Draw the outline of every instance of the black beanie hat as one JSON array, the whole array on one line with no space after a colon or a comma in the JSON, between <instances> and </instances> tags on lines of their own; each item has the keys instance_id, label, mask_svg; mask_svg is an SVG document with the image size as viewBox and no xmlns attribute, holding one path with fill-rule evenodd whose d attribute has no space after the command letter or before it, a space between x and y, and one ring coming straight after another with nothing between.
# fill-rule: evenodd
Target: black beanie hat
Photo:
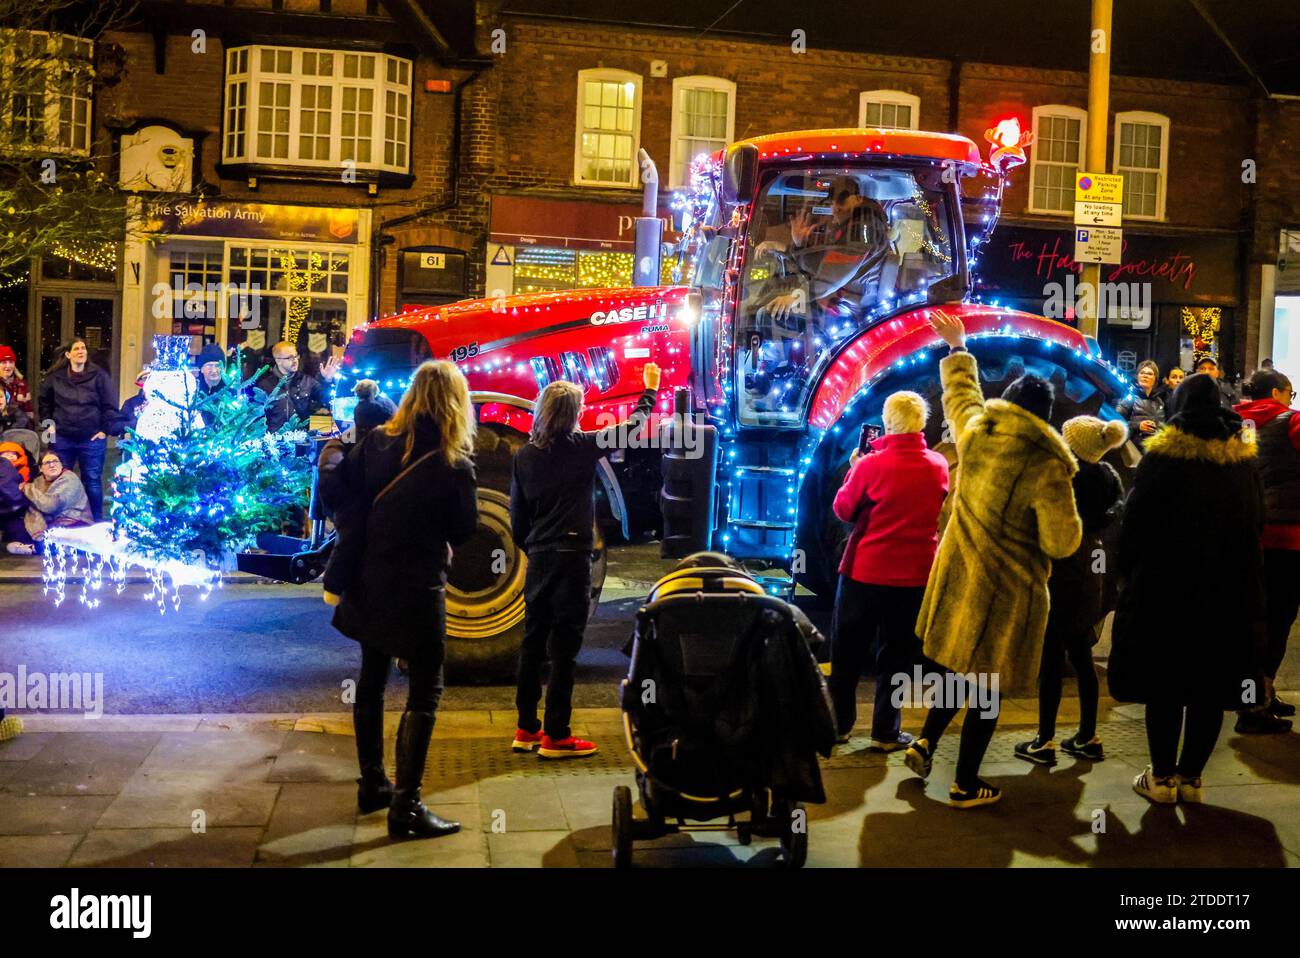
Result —
<instances>
[{"instance_id":1,"label":"black beanie hat","mask_svg":"<svg viewBox=\"0 0 1300 958\"><path fill-rule=\"evenodd\" d=\"M1035 374L1026 373L1007 386L1002 395L1003 399L1022 408L1045 421L1050 421L1055 397L1052 383Z\"/></svg>"}]
</instances>

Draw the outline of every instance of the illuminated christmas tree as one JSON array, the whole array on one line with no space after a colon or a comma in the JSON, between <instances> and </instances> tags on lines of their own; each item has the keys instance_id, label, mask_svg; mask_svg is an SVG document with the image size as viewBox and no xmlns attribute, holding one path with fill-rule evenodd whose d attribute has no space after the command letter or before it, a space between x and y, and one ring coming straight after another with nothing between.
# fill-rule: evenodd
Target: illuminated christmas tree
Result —
<instances>
[{"instance_id":1,"label":"illuminated christmas tree","mask_svg":"<svg viewBox=\"0 0 1300 958\"><path fill-rule=\"evenodd\" d=\"M129 430L121 445L128 457L118 477L112 516L115 538L127 542L132 553L154 561L179 560L215 568L229 565L230 554L253 545L259 532L277 530L295 508L305 507L310 484L311 445L300 421L292 420L274 434L267 434L263 405L250 398L251 384L263 370L241 382L238 357L224 370L225 386L208 396L201 392L188 368L188 337L155 336L156 361L144 386L147 398L136 429Z\"/></svg>"}]
</instances>

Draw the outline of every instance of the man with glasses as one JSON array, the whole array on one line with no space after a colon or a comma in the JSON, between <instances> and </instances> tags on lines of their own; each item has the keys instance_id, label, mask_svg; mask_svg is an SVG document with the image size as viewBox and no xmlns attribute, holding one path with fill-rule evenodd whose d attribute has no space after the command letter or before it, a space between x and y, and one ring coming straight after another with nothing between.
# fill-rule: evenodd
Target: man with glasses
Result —
<instances>
[{"instance_id":1,"label":"man with glasses","mask_svg":"<svg viewBox=\"0 0 1300 958\"><path fill-rule=\"evenodd\" d=\"M281 341L272 347L273 368L262 375L254 385L254 398L265 404L267 431L276 432L294 417L306 419L319 410L328 409L329 397L325 382L332 382L338 372L340 363L337 357L331 357L321 366L319 379L300 370L300 357L297 349L293 344ZM278 394L274 392L278 386L282 387Z\"/></svg>"},{"instance_id":2,"label":"man with glasses","mask_svg":"<svg viewBox=\"0 0 1300 958\"><path fill-rule=\"evenodd\" d=\"M1261 667L1266 682L1257 707L1239 712L1235 730L1239 735L1289 732L1296 706L1278 699L1273 683L1286 651L1288 636L1300 610L1300 417L1290 407L1295 395L1290 379L1274 369L1259 369L1242 387L1248 399L1233 407L1247 425L1253 424L1258 452L1255 461L1263 489L1265 508L1265 524L1262 538L1266 600L1266 647Z\"/></svg>"}]
</instances>

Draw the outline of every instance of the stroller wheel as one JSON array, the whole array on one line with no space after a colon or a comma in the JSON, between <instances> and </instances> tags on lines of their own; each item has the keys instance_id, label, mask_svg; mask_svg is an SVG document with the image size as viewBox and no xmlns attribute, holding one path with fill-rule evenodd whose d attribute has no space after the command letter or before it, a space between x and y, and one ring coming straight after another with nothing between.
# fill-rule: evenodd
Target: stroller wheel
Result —
<instances>
[{"instance_id":1,"label":"stroller wheel","mask_svg":"<svg viewBox=\"0 0 1300 958\"><path fill-rule=\"evenodd\" d=\"M790 803L780 802L773 805L773 819L778 831L783 863L786 868L794 869L801 868L806 863L808 844L806 808L800 803Z\"/></svg>"},{"instance_id":2,"label":"stroller wheel","mask_svg":"<svg viewBox=\"0 0 1300 958\"><path fill-rule=\"evenodd\" d=\"M620 785L613 789L612 820L612 835L613 843L612 854L614 867L618 869L631 868L633 844L633 819L631 790L628 786Z\"/></svg>"}]
</instances>

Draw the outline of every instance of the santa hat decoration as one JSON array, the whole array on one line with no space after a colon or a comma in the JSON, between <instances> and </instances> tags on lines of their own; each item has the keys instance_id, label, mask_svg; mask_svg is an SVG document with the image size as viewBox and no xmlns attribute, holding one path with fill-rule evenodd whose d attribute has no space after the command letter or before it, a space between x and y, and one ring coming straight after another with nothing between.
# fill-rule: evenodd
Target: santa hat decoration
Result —
<instances>
[{"instance_id":1,"label":"santa hat decoration","mask_svg":"<svg viewBox=\"0 0 1300 958\"><path fill-rule=\"evenodd\" d=\"M1079 416L1068 420L1062 425L1061 432L1066 443L1078 459L1091 463L1099 462L1106 453L1122 445L1129 435L1126 424L1119 420L1104 421L1093 416Z\"/></svg>"}]
</instances>

